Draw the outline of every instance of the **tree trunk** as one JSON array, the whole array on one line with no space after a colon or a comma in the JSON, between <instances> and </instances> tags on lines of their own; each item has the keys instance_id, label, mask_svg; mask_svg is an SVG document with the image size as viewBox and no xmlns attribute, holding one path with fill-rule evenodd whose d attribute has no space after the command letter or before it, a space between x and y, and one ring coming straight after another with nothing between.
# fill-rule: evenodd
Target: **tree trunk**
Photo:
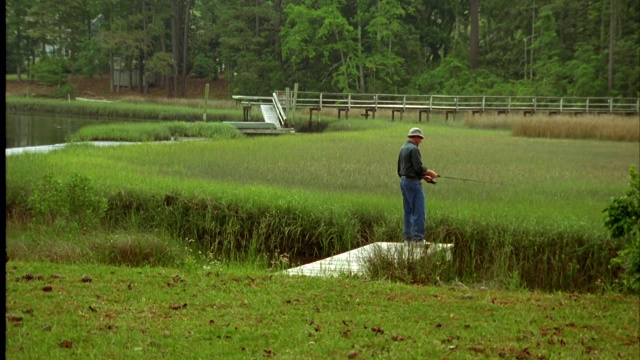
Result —
<instances>
[{"instance_id":1,"label":"tree trunk","mask_svg":"<svg viewBox=\"0 0 640 360\"><path fill-rule=\"evenodd\" d=\"M187 0L184 15L183 42L183 46L182 77L182 86L181 93L182 97L186 97L187 72L187 66L188 44L188 39L190 19L190 9L192 0Z\"/></svg>"},{"instance_id":2,"label":"tree trunk","mask_svg":"<svg viewBox=\"0 0 640 360\"><path fill-rule=\"evenodd\" d=\"M144 57L142 53L140 53L138 59L138 92L142 94L146 86L144 86L144 78L143 74L144 70Z\"/></svg>"},{"instance_id":3,"label":"tree trunk","mask_svg":"<svg viewBox=\"0 0 640 360\"><path fill-rule=\"evenodd\" d=\"M360 60L358 65L359 69L359 84L358 89L360 93L365 93L364 68L363 70L362 59L362 46L363 48L362 41L362 30L361 21L362 20L358 19L358 56Z\"/></svg>"},{"instance_id":4,"label":"tree trunk","mask_svg":"<svg viewBox=\"0 0 640 360\"><path fill-rule=\"evenodd\" d=\"M341 62L344 66L343 77L344 75L345 81L345 89L341 90L349 89L349 81L348 74L346 70L347 68L346 64L348 59L345 59L345 56L342 50L339 51L340 54ZM340 38L338 33L334 31L334 34L338 43L340 43Z\"/></svg>"},{"instance_id":5,"label":"tree trunk","mask_svg":"<svg viewBox=\"0 0 640 360\"><path fill-rule=\"evenodd\" d=\"M275 40L275 51L277 62L282 66L282 61L281 40L280 33L282 26L282 0L275 0L274 5L276 14L275 25L276 29Z\"/></svg>"},{"instance_id":6,"label":"tree trunk","mask_svg":"<svg viewBox=\"0 0 640 360\"><path fill-rule=\"evenodd\" d=\"M21 47L21 40L22 38L20 29L18 29L17 34L17 50L18 58L16 70L17 76L17 81L20 82L22 81L21 76L21 67L23 59Z\"/></svg>"},{"instance_id":7,"label":"tree trunk","mask_svg":"<svg viewBox=\"0 0 640 360\"><path fill-rule=\"evenodd\" d=\"M113 92L114 84L114 70L113 57L113 53L111 50L109 53L109 57L110 75L110 92Z\"/></svg>"},{"instance_id":8,"label":"tree trunk","mask_svg":"<svg viewBox=\"0 0 640 360\"><path fill-rule=\"evenodd\" d=\"M260 19L259 14L258 16L259 10L260 0L255 0L255 36L258 37L259 35Z\"/></svg>"},{"instance_id":9,"label":"tree trunk","mask_svg":"<svg viewBox=\"0 0 640 360\"><path fill-rule=\"evenodd\" d=\"M133 61L132 59L128 59L127 61L129 66L128 67L128 73L129 85L129 89L132 90L134 88L133 83Z\"/></svg>"},{"instance_id":10,"label":"tree trunk","mask_svg":"<svg viewBox=\"0 0 640 360\"><path fill-rule=\"evenodd\" d=\"M471 10L470 14L471 18L470 41L470 69L473 70L477 68L478 64L478 57L479 35L479 0L471 0Z\"/></svg>"},{"instance_id":11,"label":"tree trunk","mask_svg":"<svg viewBox=\"0 0 640 360\"><path fill-rule=\"evenodd\" d=\"M149 82L147 77L145 73L146 72L145 65L148 56L147 54L148 48L147 50L148 42L147 44L148 30L147 3L147 0L142 0L143 31L144 42L141 65L141 79L143 83L143 91L144 95L149 94Z\"/></svg>"},{"instance_id":12,"label":"tree trunk","mask_svg":"<svg viewBox=\"0 0 640 360\"><path fill-rule=\"evenodd\" d=\"M613 72L614 60L615 37L616 29L616 11L615 0L610 0L610 16L609 53L608 78L608 91L611 92L613 88L613 82L614 70Z\"/></svg>"},{"instance_id":13,"label":"tree trunk","mask_svg":"<svg viewBox=\"0 0 640 360\"><path fill-rule=\"evenodd\" d=\"M172 12L171 19L171 28L172 56L175 63L172 74L171 89L169 93L171 98L177 94L178 82L178 69L180 56L179 55L179 49L178 45L179 37L178 0L172 0L171 3Z\"/></svg>"},{"instance_id":14,"label":"tree trunk","mask_svg":"<svg viewBox=\"0 0 640 360\"><path fill-rule=\"evenodd\" d=\"M166 76L163 74L159 74L158 84L160 88L165 88L166 80ZM160 36L160 48L162 52L166 52L165 36Z\"/></svg>"}]
</instances>

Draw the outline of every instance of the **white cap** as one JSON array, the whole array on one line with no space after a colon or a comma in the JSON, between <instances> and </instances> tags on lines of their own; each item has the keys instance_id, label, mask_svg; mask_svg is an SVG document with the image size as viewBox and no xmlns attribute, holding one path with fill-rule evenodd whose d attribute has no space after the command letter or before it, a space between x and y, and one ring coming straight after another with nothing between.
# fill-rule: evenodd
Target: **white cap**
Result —
<instances>
[{"instance_id":1,"label":"white cap","mask_svg":"<svg viewBox=\"0 0 640 360\"><path fill-rule=\"evenodd\" d=\"M407 136L410 137L417 136L423 139L424 139L423 133L421 129L419 128L412 128L409 132Z\"/></svg>"}]
</instances>

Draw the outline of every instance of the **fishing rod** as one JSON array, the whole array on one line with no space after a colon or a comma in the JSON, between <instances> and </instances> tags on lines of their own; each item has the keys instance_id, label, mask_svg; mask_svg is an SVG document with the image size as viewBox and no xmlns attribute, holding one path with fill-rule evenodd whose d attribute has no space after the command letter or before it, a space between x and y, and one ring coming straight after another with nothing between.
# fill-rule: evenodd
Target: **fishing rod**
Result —
<instances>
[{"instance_id":1,"label":"fishing rod","mask_svg":"<svg viewBox=\"0 0 640 360\"><path fill-rule=\"evenodd\" d=\"M473 179L463 178L457 177L445 176L438 174L437 178L442 178L449 179L458 180L466 182L473 182L491 184L499 184L499 183L484 181ZM435 185L436 184L436 180L432 178L429 182Z\"/></svg>"},{"instance_id":2,"label":"fishing rod","mask_svg":"<svg viewBox=\"0 0 640 360\"><path fill-rule=\"evenodd\" d=\"M490 182L484 181L472 179L465 178L453 177L448 176L438 175L439 178L443 178L456 180L465 181L484 183L492 183Z\"/></svg>"}]
</instances>

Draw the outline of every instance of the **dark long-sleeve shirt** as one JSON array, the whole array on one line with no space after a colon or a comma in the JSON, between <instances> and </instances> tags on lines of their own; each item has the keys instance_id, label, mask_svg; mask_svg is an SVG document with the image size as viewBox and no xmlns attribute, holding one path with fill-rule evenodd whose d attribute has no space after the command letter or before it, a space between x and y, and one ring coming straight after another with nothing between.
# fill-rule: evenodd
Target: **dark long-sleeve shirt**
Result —
<instances>
[{"instance_id":1,"label":"dark long-sleeve shirt","mask_svg":"<svg viewBox=\"0 0 640 360\"><path fill-rule=\"evenodd\" d=\"M412 178L422 178L424 173L427 169L427 167L423 165L420 151L417 145L410 141L407 141L401 149L399 155L397 168L398 176L400 177L404 176Z\"/></svg>"}]
</instances>

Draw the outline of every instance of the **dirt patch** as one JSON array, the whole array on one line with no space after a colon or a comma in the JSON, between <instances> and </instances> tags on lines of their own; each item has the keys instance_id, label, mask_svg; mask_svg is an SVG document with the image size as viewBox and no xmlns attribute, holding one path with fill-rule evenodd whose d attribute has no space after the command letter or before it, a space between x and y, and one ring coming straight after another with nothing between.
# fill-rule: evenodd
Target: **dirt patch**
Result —
<instances>
[{"instance_id":1,"label":"dirt patch","mask_svg":"<svg viewBox=\"0 0 640 360\"><path fill-rule=\"evenodd\" d=\"M121 87L112 91L110 89L110 78L108 74L91 78L81 77L68 77L67 82L73 84L76 88L78 97L82 97L100 99L116 99L128 97L163 98L167 98L167 91L165 87L161 85L157 85L150 88L149 94L143 94L137 89L130 89L126 87ZM229 99L228 85L224 79L215 80L207 79L187 78L187 87L186 98L195 99L204 99L206 83L210 84L209 99ZM5 91L6 96L14 95L23 96L27 94L37 97L50 97L54 94L56 87L36 84L32 82L12 80L6 80Z\"/></svg>"}]
</instances>

